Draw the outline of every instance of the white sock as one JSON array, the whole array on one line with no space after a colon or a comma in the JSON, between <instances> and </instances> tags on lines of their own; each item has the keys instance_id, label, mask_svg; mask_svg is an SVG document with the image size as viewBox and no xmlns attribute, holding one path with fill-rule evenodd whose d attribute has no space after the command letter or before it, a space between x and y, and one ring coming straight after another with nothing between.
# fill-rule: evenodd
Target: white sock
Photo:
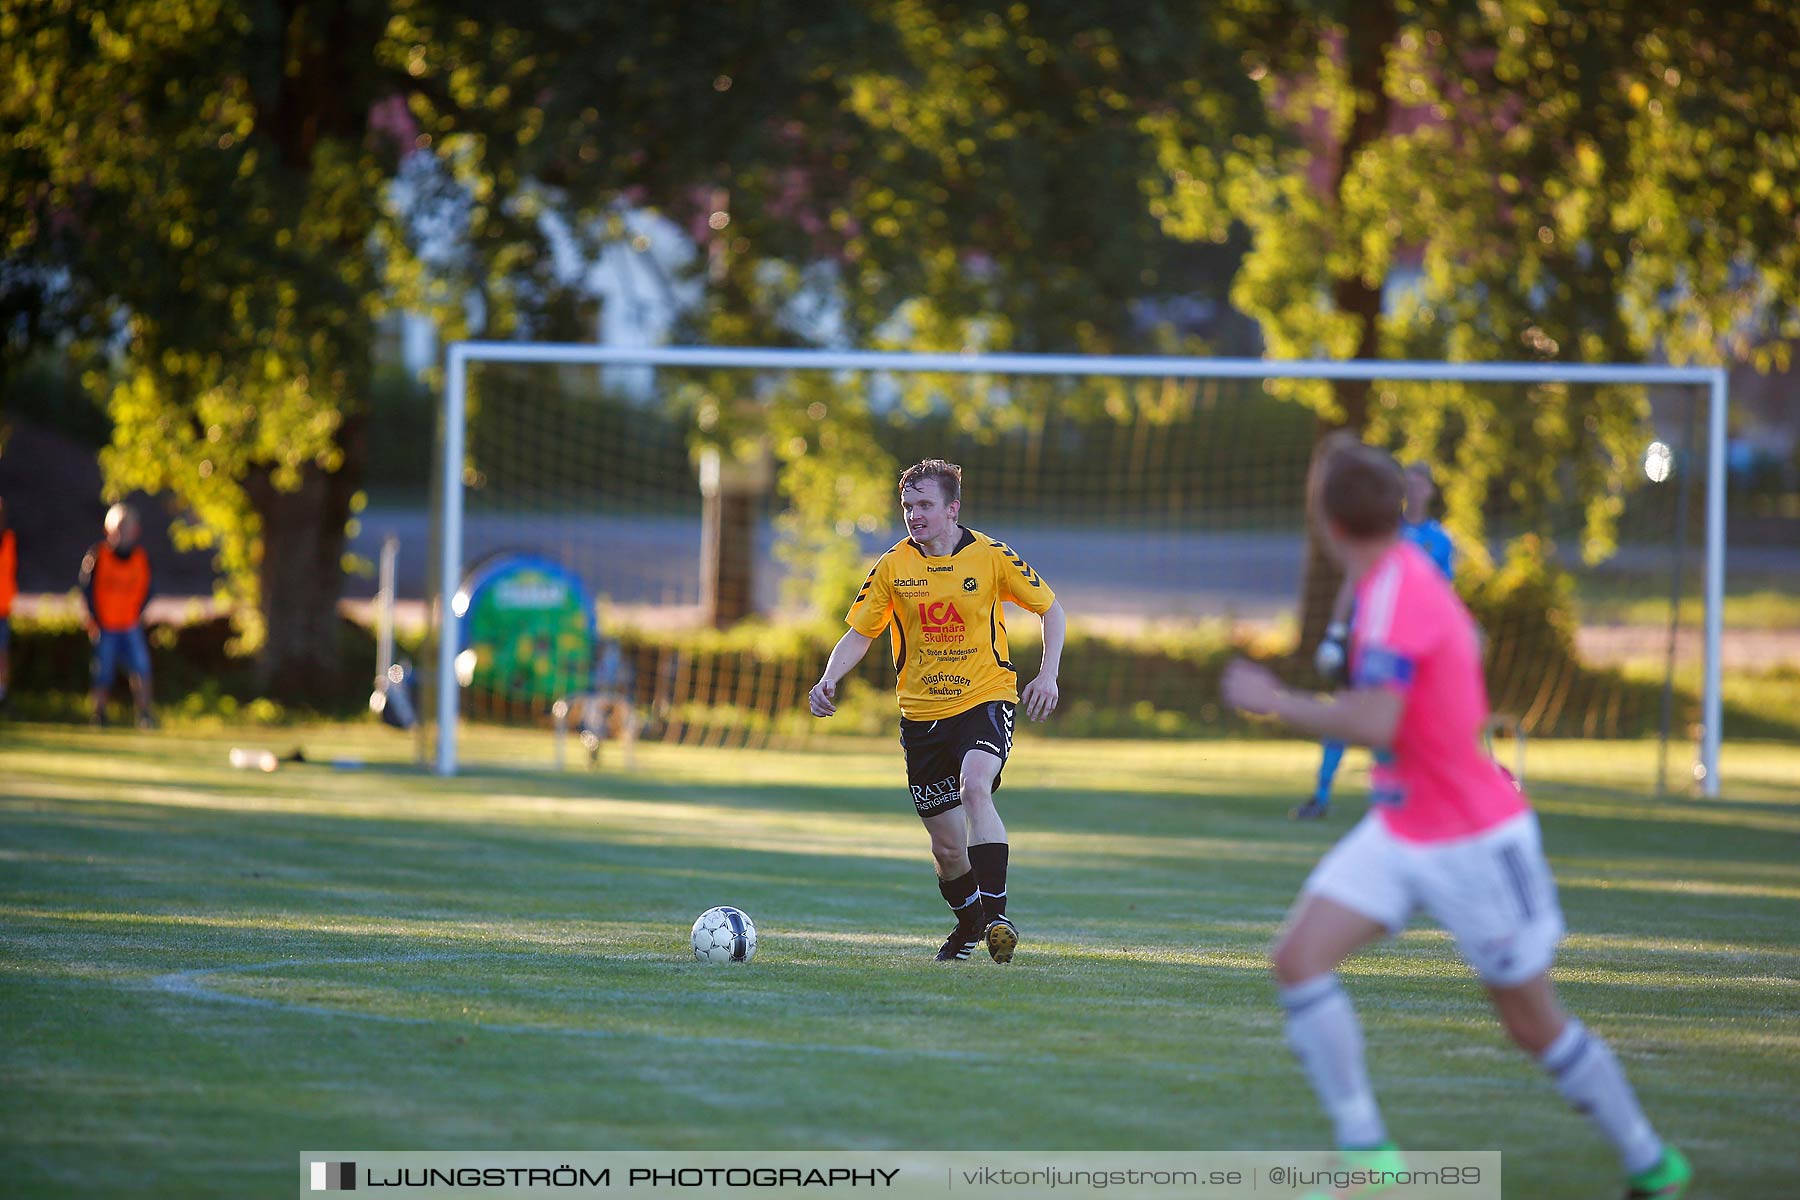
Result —
<instances>
[{"instance_id":1,"label":"white sock","mask_svg":"<svg viewBox=\"0 0 1800 1200\"><path fill-rule=\"evenodd\" d=\"M1653 1168L1662 1158L1663 1145L1642 1112L1633 1090L1614 1054L1603 1039L1587 1030L1580 1021L1572 1019L1540 1059L1541 1065L1554 1076L1558 1089L1575 1110L1585 1114L1618 1151L1626 1173L1633 1175Z\"/></svg>"},{"instance_id":2,"label":"white sock","mask_svg":"<svg viewBox=\"0 0 1800 1200\"><path fill-rule=\"evenodd\" d=\"M1387 1135L1366 1071L1363 1039L1355 1011L1335 974L1325 974L1296 985L1279 988L1279 999L1286 1012L1286 1039L1305 1071L1320 1102L1334 1122L1336 1140L1340 1148L1368 1148L1386 1143Z\"/></svg>"}]
</instances>

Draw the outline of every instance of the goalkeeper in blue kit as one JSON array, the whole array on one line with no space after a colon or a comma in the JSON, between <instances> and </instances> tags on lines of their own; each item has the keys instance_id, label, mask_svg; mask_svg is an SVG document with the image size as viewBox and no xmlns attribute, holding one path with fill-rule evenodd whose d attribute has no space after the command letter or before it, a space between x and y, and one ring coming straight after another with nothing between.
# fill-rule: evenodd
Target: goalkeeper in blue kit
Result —
<instances>
[{"instance_id":1,"label":"goalkeeper in blue kit","mask_svg":"<svg viewBox=\"0 0 1800 1200\"><path fill-rule=\"evenodd\" d=\"M1454 577L1454 545L1446 529L1430 515L1438 493L1430 465L1416 460L1404 469L1406 519L1401 526L1402 538L1422 549L1447 580ZM1336 596L1326 635L1317 648L1314 661L1318 673L1333 687L1346 683L1347 648L1354 595L1354 587L1347 579ZM1308 800L1289 811L1293 820L1319 820L1329 815L1333 783L1347 747L1344 742L1326 741L1313 794Z\"/></svg>"}]
</instances>

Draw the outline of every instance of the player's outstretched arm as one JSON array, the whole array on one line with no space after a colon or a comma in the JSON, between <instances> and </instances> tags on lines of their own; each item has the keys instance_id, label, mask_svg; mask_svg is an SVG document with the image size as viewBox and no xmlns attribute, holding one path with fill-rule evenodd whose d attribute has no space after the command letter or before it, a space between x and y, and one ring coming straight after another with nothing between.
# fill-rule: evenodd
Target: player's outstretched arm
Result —
<instances>
[{"instance_id":1,"label":"player's outstretched arm","mask_svg":"<svg viewBox=\"0 0 1800 1200\"><path fill-rule=\"evenodd\" d=\"M1058 681L1060 662L1066 637L1067 621L1066 615L1058 599L1042 615L1044 652L1040 673L1021 691L1021 699L1028 718L1034 721L1043 721L1056 710L1060 696Z\"/></svg>"},{"instance_id":2,"label":"player's outstretched arm","mask_svg":"<svg viewBox=\"0 0 1800 1200\"><path fill-rule=\"evenodd\" d=\"M809 692L809 709L815 717L829 717L836 712L835 696L837 685L845 675L859 663L875 640L852 629L847 631L833 649L822 677Z\"/></svg>"},{"instance_id":3,"label":"player's outstretched arm","mask_svg":"<svg viewBox=\"0 0 1800 1200\"><path fill-rule=\"evenodd\" d=\"M1224 702L1241 711L1272 716L1315 737L1384 749L1390 747L1404 706L1400 695L1385 688L1367 687L1322 698L1288 689L1267 669L1242 658L1229 663L1221 683Z\"/></svg>"}]
</instances>

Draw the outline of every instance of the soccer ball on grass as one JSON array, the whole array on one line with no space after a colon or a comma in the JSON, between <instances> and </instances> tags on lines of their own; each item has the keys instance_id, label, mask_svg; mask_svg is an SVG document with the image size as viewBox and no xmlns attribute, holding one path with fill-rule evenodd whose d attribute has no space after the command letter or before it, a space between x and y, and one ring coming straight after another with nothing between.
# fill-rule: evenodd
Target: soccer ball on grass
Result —
<instances>
[{"instance_id":1,"label":"soccer ball on grass","mask_svg":"<svg viewBox=\"0 0 1800 1200\"><path fill-rule=\"evenodd\" d=\"M691 939L696 960L709 963L748 962L753 957L756 947L756 930L749 916L740 910L730 906L717 906L706 911L694 922Z\"/></svg>"}]
</instances>

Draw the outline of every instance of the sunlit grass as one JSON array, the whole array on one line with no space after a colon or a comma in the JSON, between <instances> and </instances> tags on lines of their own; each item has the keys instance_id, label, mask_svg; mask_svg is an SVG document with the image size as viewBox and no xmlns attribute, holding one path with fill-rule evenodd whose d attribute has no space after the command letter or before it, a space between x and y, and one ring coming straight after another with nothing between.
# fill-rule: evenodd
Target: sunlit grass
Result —
<instances>
[{"instance_id":1,"label":"sunlit grass","mask_svg":"<svg viewBox=\"0 0 1800 1200\"><path fill-rule=\"evenodd\" d=\"M1310 782L1317 747L1295 742L1069 742L1024 735L1000 797L1014 840L1014 902L1027 942L1013 968L928 961L946 923L891 739L843 740L820 752L742 752L646 744L632 769L551 771L548 734L474 729L467 775L439 781L416 765L411 739L359 725L148 735L14 727L0 751L0 1126L7 1130L0 1166L18 1194L260 1194L290 1188L297 1147L716 1148L770 1148L983 1148L994 1124L1031 1131L1028 1146L1159 1149L1301 1147L1323 1144L1328 1131L1287 1051L1267 975L1266 950L1309 867L1361 808L1361 756L1344 777L1342 815L1329 827L1293 826L1283 812ZM1657 1121L1695 1153L1712 1196L1781 1195L1793 1177L1792 1114L1800 1097L1799 749L1769 744L1727 746L1724 799L1653 795L1654 744L1530 744L1527 767L1572 930L1557 975L1568 1003L1615 1044ZM1614 1190L1610 1156L1498 1033L1477 986L1442 932L1424 925L1347 963L1343 974L1366 1020L1375 1079L1397 1136L1421 1147L1504 1149L1509 1194L1556 1200ZM759 956L746 967L702 967L685 950L692 915L716 902L740 903L758 920ZM235 743L305 748L309 761L266 775L231 770L225 756ZM946 1079L979 1093L983 1121L946 1117Z\"/></svg>"}]
</instances>

